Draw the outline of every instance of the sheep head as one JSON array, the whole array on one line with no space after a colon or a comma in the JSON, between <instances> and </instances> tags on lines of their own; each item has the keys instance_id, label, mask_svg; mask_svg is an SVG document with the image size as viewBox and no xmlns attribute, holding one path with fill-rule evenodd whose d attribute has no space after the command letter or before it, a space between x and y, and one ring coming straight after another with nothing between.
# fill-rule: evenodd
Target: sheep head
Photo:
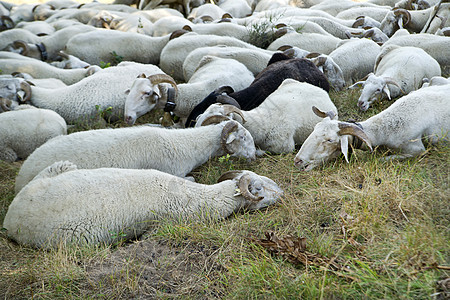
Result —
<instances>
[{"instance_id":1,"label":"sheep head","mask_svg":"<svg viewBox=\"0 0 450 300\"><path fill-rule=\"evenodd\" d=\"M309 171L310 170L325 163L331 159L336 157L342 152L347 162L348 162L348 150L349 136L357 137L367 144L367 146L372 150L369 138L361 128L352 123L342 122L338 121L332 112L325 113L313 107L313 111L320 117L326 116L321 122L317 123L313 131L308 137L302 145L294 160L294 165L301 170Z\"/></svg>"},{"instance_id":2,"label":"sheep head","mask_svg":"<svg viewBox=\"0 0 450 300\"><path fill-rule=\"evenodd\" d=\"M11 105L14 107L16 102L18 106L18 102L24 103L30 100L31 96L31 87L29 83L22 78L15 78L11 77L11 78L0 79L0 97L11 100L11 101L15 102Z\"/></svg>"},{"instance_id":3,"label":"sheep head","mask_svg":"<svg viewBox=\"0 0 450 300\"><path fill-rule=\"evenodd\" d=\"M358 105L362 111L366 111L369 107L372 102L379 98L383 98L385 96L389 99L391 99L391 93L389 89L388 84L394 85L398 87L402 93L403 91L399 84L393 79L388 77L377 76L372 73L370 73L365 81L363 80L357 82L349 87L350 89L362 86L363 88L360 96L358 100Z\"/></svg>"},{"instance_id":4,"label":"sheep head","mask_svg":"<svg viewBox=\"0 0 450 300\"><path fill-rule=\"evenodd\" d=\"M221 140L222 150L226 153L236 157L244 157L250 160L254 160L256 157L256 149L253 138L248 130L243 127L242 125L235 121L225 120L221 135Z\"/></svg>"},{"instance_id":5,"label":"sheep head","mask_svg":"<svg viewBox=\"0 0 450 300\"><path fill-rule=\"evenodd\" d=\"M408 24L411 19L411 15L406 9L402 9L398 8L400 9L394 9L388 12L387 13L383 20L382 20L379 28L389 37L391 37L398 29L402 29L404 26Z\"/></svg>"},{"instance_id":6,"label":"sheep head","mask_svg":"<svg viewBox=\"0 0 450 300\"><path fill-rule=\"evenodd\" d=\"M240 109L233 105L216 103L209 106L207 110L202 114L197 117L196 123L195 127L205 126L210 124L219 122L225 120L235 120L242 124L246 122L243 114Z\"/></svg>"},{"instance_id":7,"label":"sheep head","mask_svg":"<svg viewBox=\"0 0 450 300\"><path fill-rule=\"evenodd\" d=\"M218 179L218 183L227 180L231 180L235 181L239 192L234 196L241 196L246 200L243 204L243 208L254 210L263 208L273 204L284 194L283 190L272 180L264 176L257 175L257 174L250 171L243 170L233 170L225 173Z\"/></svg>"},{"instance_id":8,"label":"sheep head","mask_svg":"<svg viewBox=\"0 0 450 300\"><path fill-rule=\"evenodd\" d=\"M345 81L343 72L340 67L336 64L332 58L326 55L322 54L318 56L310 58L313 53L310 53L305 57L310 59L327 78L331 85L336 91L341 91L345 86Z\"/></svg>"},{"instance_id":9,"label":"sheep head","mask_svg":"<svg viewBox=\"0 0 450 300\"><path fill-rule=\"evenodd\" d=\"M165 74L157 74L146 77L145 74L140 74L132 84L131 88L126 91L127 97L125 103L125 120L129 125L133 125L137 118L145 114L155 108L163 108L167 102L167 90L160 84L167 83L171 85L175 92L174 98L176 99L178 91L176 83L173 78Z\"/></svg>"}]
</instances>

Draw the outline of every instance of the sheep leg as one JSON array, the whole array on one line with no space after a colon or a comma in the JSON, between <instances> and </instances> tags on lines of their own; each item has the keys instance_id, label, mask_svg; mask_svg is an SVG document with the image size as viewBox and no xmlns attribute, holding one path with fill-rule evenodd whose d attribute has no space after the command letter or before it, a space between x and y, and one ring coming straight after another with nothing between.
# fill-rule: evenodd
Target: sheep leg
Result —
<instances>
[{"instance_id":1,"label":"sheep leg","mask_svg":"<svg viewBox=\"0 0 450 300\"><path fill-rule=\"evenodd\" d=\"M401 145L398 149L403 153L401 154L391 155L384 158L382 159L386 161L387 161L395 159L402 160L400 159L405 159L417 156L425 151L425 148L422 142L420 137L411 141L406 144Z\"/></svg>"},{"instance_id":2,"label":"sheep leg","mask_svg":"<svg viewBox=\"0 0 450 300\"><path fill-rule=\"evenodd\" d=\"M18 157L14 150L8 147L1 147L0 145L0 160L2 160L8 162L15 162L18 158Z\"/></svg>"}]
</instances>

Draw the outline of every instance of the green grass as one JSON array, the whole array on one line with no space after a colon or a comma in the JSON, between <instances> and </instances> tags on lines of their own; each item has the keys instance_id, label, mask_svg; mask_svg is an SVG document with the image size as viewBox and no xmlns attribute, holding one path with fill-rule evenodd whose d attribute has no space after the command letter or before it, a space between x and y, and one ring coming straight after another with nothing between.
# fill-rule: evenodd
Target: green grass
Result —
<instances>
[{"instance_id":1,"label":"green grass","mask_svg":"<svg viewBox=\"0 0 450 300\"><path fill-rule=\"evenodd\" d=\"M253 162L226 157L212 159L192 173L198 183L213 184L222 173L231 169L248 169L273 179L284 189L285 195L277 205L255 212L239 212L220 222L202 221L166 221L152 222L147 233L141 240L105 247L59 249L51 251L36 250L18 245L7 238L5 232L0 232L0 297L7 299L115 299L123 298L248 299L444 299L446 294L436 285L438 281L449 277L450 254L449 207L449 170L450 152L447 144L429 146L424 155L404 161L383 161L386 151L379 149L372 153L357 150L351 155L349 164L341 157L320 168L307 172L301 172L292 165L296 152L277 155L266 155ZM389 106L393 101L377 103L365 113L355 107L359 92L351 90L331 94L342 120L350 119L363 120ZM272 232L280 238L306 238L306 248L310 262L306 265L289 257L290 252L272 252L257 242L266 239L266 232ZM22 163L0 163L0 223L4 218L8 207L14 197L14 179ZM155 122L163 113L158 111L141 118L140 123ZM73 127L71 132L89 129L85 126ZM114 127L126 126L119 122Z\"/></svg>"}]
</instances>

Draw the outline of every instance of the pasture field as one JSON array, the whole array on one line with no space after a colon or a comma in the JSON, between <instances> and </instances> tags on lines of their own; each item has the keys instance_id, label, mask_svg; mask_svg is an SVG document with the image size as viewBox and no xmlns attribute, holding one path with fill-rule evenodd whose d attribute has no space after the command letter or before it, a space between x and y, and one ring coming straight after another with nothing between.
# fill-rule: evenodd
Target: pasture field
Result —
<instances>
[{"instance_id":1,"label":"pasture field","mask_svg":"<svg viewBox=\"0 0 450 300\"><path fill-rule=\"evenodd\" d=\"M448 146L442 143L436 146L429 146L425 154L419 157L403 161L382 161L387 151L379 149L372 153L355 150L348 165L342 157L322 167L305 173L294 168L293 161L296 152L279 155L266 155L251 163L226 157L213 159L193 172L195 179L202 183L213 184L222 173L231 169L248 169L272 178L284 189L285 195L277 205L255 212L240 212L221 222L213 223L202 222L188 223L165 221L150 223L148 233L137 241L124 242L110 247L76 248L46 251L27 248L8 240L4 231L0 232L0 298L5 299L146 299L152 298L213 299L300 299L444 299L449 296L448 284L450 259L449 233L449 170L450 152ZM382 101L366 112L360 112L356 106L358 90L330 93L342 120L350 119L363 120L389 106L392 101ZM8 207L14 196L14 179L22 162L8 163L0 162L0 223L4 218ZM141 123L155 121L163 112L157 111L137 120ZM90 128L79 126L75 130L85 130ZM126 126L120 123L113 126Z\"/></svg>"},{"instance_id":2,"label":"pasture field","mask_svg":"<svg viewBox=\"0 0 450 300\"><path fill-rule=\"evenodd\" d=\"M425 154L415 158L401 161L383 161L383 157L390 153L385 149L377 148L373 153L355 150L348 165L342 156L320 168L304 172L294 167L293 161L297 151L278 155L267 154L252 162L224 156L212 159L191 173L197 182L213 185L223 172L233 169L247 169L271 178L283 188L285 194L277 204L256 212L239 212L220 222L195 222L161 221L148 223L148 232L138 240L124 241L114 245L79 248L61 248L49 251L38 250L22 246L8 239L5 230L0 228L0 299L450 299L450 199L449 174L450 150L448 144L428 145ZM362 121L390 106L394 101L377 102L367 111L362 113L356 105L360 90L346 90L329 93L338 110L340 119ZM22 162L6 163L0 161L0 224L2 224L9 205L14 197L14 181ZM157 121L163 111L155 111L138 119L137 125ZM105 125L85 126L81 123L69 132L101 128ZM42 0L3 0L15 3L28 3L47 2ZM119 122L108 127L125 127L125 123Z\"/></svg>"}]
</instances>

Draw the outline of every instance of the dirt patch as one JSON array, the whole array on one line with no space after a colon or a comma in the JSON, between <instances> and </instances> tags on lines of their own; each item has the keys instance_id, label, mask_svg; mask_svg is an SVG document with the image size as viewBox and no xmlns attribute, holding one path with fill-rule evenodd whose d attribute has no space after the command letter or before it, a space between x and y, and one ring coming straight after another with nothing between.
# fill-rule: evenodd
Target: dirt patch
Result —
<instances>
[{"instance_id":1,"label":"dirt patch","mask_svg":"<svg viewBox=\"0 0 450 300\"><path fill-rule=\"evenodd\" d=\"M220 298L224 294L221 282L221 273L226 272L225 268L218 263L218 251L212 247L186 242L178 244L166 241L150 239L136 242L120 248L101 261L93 261L86 266L87 278L89 284L86 288L91 291L102 291L101 296L140 299L188 297L207 299Z\"/></svg>"}]
</instances>

